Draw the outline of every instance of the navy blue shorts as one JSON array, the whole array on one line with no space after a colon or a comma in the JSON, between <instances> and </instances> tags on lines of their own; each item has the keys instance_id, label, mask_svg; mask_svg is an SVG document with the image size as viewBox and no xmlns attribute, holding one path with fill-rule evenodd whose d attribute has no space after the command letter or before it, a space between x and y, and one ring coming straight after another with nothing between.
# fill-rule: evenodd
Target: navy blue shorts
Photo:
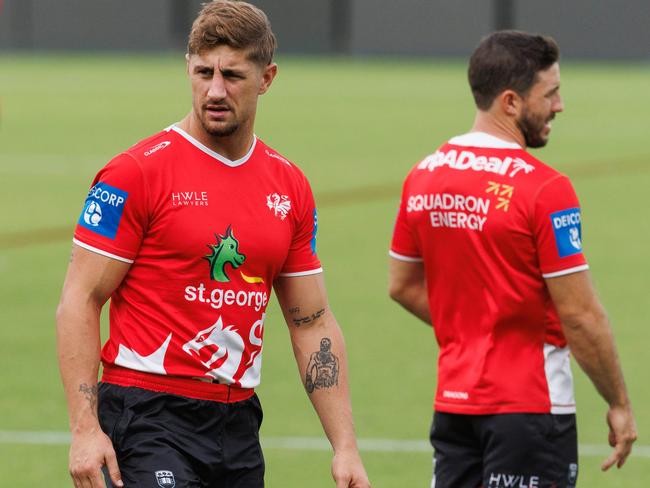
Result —
<instances>
[{"instance_id":1,"label":"navy blue shorts","mask_svg":"<svg viewBox=\"0 0 650 488\"><path fill-rule=\"evenodd\" d=\"M574 414L510 414L488 415L464 415L435 412L429 438L435 450L434 488L503 488L507 487L546 488L574 488L577 482L578 466L576 419Z\"/></svg>"},{"instance_id":2,"label":"navy blue shorts","mask_svg":"<svg viewBox=\"0 0 650 488\"><path fill-rule=\"evenodd\" d=\"M99 383L98 408L100 424L103 430L112 440L125 488L201 488L216 487L243 488L260 488L264 486L264 461L259 440L259 430L262 420L262 409L256 394L244 401L228 403L194 399L132 387L124 387L106 383ZM113 486L105 474L108 488Z\"/></svg>"}]
</instances>

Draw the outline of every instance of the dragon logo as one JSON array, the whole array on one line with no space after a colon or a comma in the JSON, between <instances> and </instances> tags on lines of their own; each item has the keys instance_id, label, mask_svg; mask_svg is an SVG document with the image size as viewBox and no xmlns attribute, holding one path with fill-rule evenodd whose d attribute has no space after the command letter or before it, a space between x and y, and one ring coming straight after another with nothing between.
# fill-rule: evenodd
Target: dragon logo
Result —
<instances>
[{"instance_id":1,"label":"dragon logo","mask_svg":"<svg viewBox=\"0 0 650 488\"><path fill-rule=\"evenodd\" d=\"M189 341L182 346L183 351L191 355L197 355L204 366L210 370L205 375L219 379L222 383L231 384L235 382L234 376L239 368L245 346L242 338L232 325L224 327L222 318L220 316L216 323L209 327L198 332L193 339ZM208 346L207 352L216 349L204 362L203 358L202 349Z\"/></svg>"},{"instance_id":2,"label":"dragon logo","mask_svg":"<svg viewBox=\"0 0 650 488\"><path fill-rule=\"evenodd\" d=\"M221 282L227 282L231 281L225 271L226 264L230 264L234 270L237 268L245 261L246 256L238 251L239 243L234 235L230 225L223 236L215 234L217 241L217 245L207 245L211 252L211 254L203 257L209 262L210 270L210 275L211 279Z\"/></svg>"},{"instance_id":3,"label":"dragon logo","mask_svg":"<svg viewBox=\"0 0 650 488\"><path fill-rule=\"evenodd\" d=\"M276 217L280 217L281 220L285 220L286 217L291 208L291 202L287 195L279 195L278 193L274 193L267 196L267 207L271 210L273 210Z\"/></svg>"}]
</instances>

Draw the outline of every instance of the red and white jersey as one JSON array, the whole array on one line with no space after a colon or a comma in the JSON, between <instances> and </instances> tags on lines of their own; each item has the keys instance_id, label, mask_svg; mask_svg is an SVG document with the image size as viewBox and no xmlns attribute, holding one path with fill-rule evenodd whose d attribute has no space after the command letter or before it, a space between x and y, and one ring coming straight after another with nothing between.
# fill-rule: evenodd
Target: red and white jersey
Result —
<instances>
[{"instance_id":1,"label":"red and white jersey","mask_svg":"<svg viewBox=\"0 0 650 488\"><path fill-rule=\"evenodd\" d=\"M274 279L280 276L300 276L322 272L316 252L317 219L312 192L304 175L295 165L256 138L247 154L237 161L232 161L209 149L174 125L132 147L109 162L97 175L90 190L76 228L74 242L83 248L132 265L123 281L111 297L110 312L110 336L102 351L102 363L154 374L216 379L221 383L243 388L253 388L259 385L265 313Z\"/></svg>"},{"instance_id":2,"label":"red and white jersey","mask_svg":"<svg viewBox=\"0 0 650 488\"><path fill-rule=\"evenodd\" d=\"M527 413L570 413L575 411L568 347L544 280L588 269L582 250L579 203L569 179L533 157L519 146L483 133L471 133L454 138L416 165L406 178L390 251L392 258L407 261L423 261L432 323L439 346L438 379L435 407L437 411L465 414Z\"/></svg>"}]
</instances>

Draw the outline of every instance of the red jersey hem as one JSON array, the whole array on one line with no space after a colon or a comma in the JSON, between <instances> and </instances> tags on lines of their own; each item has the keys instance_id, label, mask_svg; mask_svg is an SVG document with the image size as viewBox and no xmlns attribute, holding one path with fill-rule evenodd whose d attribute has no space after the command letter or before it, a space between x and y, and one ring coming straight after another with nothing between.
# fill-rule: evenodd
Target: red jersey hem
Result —
<instances>
[{"instance_id":1,"label":"red jersey hem","mask_svg":"<svg viewBox=\"0 0 650 488\"><path fill-rule=\"evenodd\" d=\"M464 405L444 403L436 401L434 404L434 410L440 412L456 414L483 415L517 413L546 414L550 413L552 408L551 404L518 404L486 405Z\"/></svg>"},{"instance_id":2,"label":"red jersey hem","mask_svg":"<svg viewBox=\"0 0 650 488\"><path fill-rule=\"evenodd\" d=\"M231 385L204 382L198 379L163 375L143 372L121 367L113 364L105 364L101 380L103 382L125 387L136 387L157 392L168 393L191 398L226 403L231 403L245 400L254 395L254 389L244 388Z\"/></svg>"}]
</instances>

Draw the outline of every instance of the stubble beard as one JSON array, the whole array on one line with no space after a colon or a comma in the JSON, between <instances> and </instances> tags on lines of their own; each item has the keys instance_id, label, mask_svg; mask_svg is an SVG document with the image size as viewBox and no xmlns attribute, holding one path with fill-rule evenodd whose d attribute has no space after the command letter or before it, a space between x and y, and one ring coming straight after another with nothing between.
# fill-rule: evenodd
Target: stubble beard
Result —
<instances>
[{"instance_id":1,"label":"stubble beard","mask_svg":"<svg viewBox=\"0 0 650 488\"><path fill-rule=\"evenodd\" d=\"M212 125L204 118L206 117L201 117L200 120L202 126L206 133L212 136L217 137L226 137L231 135L235 133L239 128L239 124L236 120L228 123L224 126L225 125L217 126Z\"/></svg>"},{"instance_id":2,"label":"stubble beard","mask_svg":"<svg viewBox=\"0 0 650 488\"><path fill-rule=\"evenodd\" d=\"M551 120L555 117L553 115L545 119L538 115L532 115L528 110L524 110L516 123L524 138L527 147L534 148L544 147L548 141L548 136L544 137L543 133L546 122Z\"/></svg>"}]
</instances>

